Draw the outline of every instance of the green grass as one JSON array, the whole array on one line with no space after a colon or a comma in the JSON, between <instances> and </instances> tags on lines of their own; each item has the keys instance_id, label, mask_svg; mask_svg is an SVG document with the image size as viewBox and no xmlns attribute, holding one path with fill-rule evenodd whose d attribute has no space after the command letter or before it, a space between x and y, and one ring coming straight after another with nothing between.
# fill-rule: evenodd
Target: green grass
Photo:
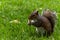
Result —
<instances>
[{"instance_id":1,"label":"green grass","mask_svg":"<svg viewBox=\"0 0 60 40\"><path fill-rule=\"evenodd\" d=\"M53 40L54 37L54 40L60 40L60 0L0 0L0 40ZM54 29L54 31L53 35L48 38L44 37L39 37L35 32L35 27L31 27L27 25L28 16L29 16L31 12L35 9L40 9L38 8L46 9L44 8L48 8L56 11L57 13L57 17L58 17L57 21L56 26ZM18 20L21 22L19 23L11 23L9 22L13 20ZM39 10L40 14L42 10Z\"/></svg>"}]
</instances>

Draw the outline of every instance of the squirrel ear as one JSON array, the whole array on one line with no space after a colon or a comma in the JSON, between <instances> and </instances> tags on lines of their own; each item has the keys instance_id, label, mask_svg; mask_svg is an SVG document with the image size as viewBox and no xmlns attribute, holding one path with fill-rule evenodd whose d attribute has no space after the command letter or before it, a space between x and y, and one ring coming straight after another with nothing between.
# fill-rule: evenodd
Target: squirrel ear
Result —
<instances>
[{"instance_id":1,"label":"squirrel ear","mask_svg":"<svg viewBox=\"0 0 60 40\"><path fill-rule=\"evenodd\" d=\"M35 14L38 15L38 11L37 9Z\"/></svg>"},{"instance_id":2,"label":"squirrel ear","mask_svg":"<svg viewBox=\"0 0 60 40\"><path fill-rule=\"evenodd\" d=\"M34 10L33 13L33 14L38 15L38 10Z\"/></svg>"}]
</instances>

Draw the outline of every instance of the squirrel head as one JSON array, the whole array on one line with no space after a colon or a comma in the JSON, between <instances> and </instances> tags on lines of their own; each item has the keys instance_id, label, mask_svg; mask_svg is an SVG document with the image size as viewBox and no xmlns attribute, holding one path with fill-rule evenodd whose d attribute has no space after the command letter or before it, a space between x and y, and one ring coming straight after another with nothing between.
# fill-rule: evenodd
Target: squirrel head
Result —
<instances>
[{"instance_id":1,"label":"squirrel head","mask_svg":"<svg viewBox=\"0 0 60 40\"><path fill-rule=\"evenodd\" d=\"M38 10L34 10L28 18L28 24L32 24L38 21L36 20L38 19L36 19L38 15Z\"/></svg>"},{"instance_id":2,"label":"squirrel head","mask_svg":"<svg viewBox=\"0 0 60 40\"><path fill-rule=\"evenodd\" d=\"M38 10L34 10L31 14L28 19L33 19L37 17L38 15Z\"/></svg>"}]
</instances>

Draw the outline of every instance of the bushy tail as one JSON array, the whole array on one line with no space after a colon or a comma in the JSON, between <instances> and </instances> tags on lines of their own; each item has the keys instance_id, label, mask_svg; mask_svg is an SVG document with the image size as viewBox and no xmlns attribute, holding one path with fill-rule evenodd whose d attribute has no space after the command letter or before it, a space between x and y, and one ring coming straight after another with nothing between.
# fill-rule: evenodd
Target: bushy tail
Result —
<instances>
[{"instance_id":1,"label":"bushy tail","mask_svg":"<svg viewBox=\"0 0 60 40\"><path fill-rule=\"evenodd\" d=\"M42 16L45 16L50 22L52 27L52 31L55 25L56 21L57 18L56 17L56 12L52 11L48 9L46 9L45 11L44 9Z\"/></svg>"}]
</instances>

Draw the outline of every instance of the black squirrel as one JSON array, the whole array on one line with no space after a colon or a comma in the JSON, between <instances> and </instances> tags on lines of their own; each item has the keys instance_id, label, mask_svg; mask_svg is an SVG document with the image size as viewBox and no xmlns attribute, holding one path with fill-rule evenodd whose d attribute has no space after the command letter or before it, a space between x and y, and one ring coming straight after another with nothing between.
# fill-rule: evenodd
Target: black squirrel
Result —
<instances>
[{"instance_id":1,"label":"black squirrel","mask_svg":"<svg viewBox=\"0 0 60 40\"><path fill-rule=\"evenodd\" d=\"M53 13L52 14L47 16L47 14L49 14L49 12L47 10L43 11L43 13L42 16L38 13L38 10L36 10L32 12L31 15L28 17L28 25L34 25L37 28L37 30L35 30L39 32L40 30L39 30L41 26L45 30L42 31L43 33L44 33L45 36L47 34L47 36L50 36L53 33L53 29L55 24L55 19L54 19L55 17L53 16L54 14ZM49 17L51 16L52 18ZM47 14L46 14L47 11ZM52 15L52 16L51 15ZM44 31L44 32L43 32Z\"/></svg>"}]
</instances>

